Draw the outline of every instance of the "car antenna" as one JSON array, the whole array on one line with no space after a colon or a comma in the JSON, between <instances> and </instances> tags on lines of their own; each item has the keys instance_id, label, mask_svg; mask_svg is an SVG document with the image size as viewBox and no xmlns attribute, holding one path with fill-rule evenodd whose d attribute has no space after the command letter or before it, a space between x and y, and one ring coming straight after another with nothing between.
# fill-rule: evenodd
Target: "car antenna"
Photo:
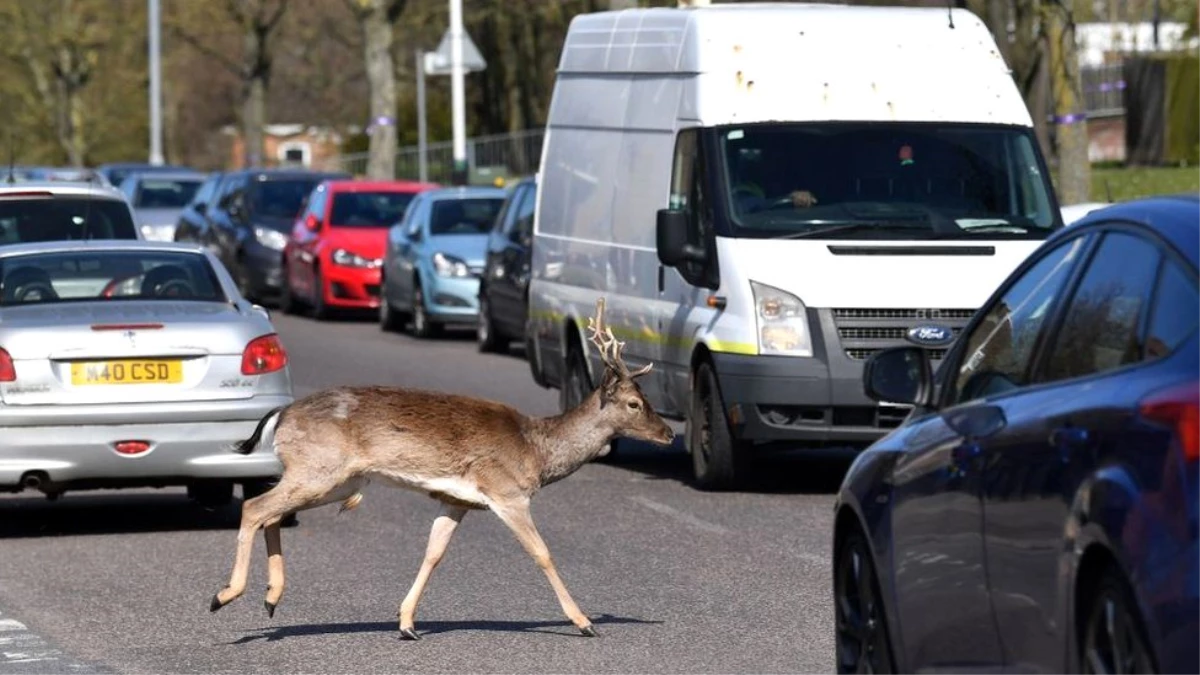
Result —
<instances>
[{"instance_id":1,"label":"car antenna","mask_svg":"<svg viewBox=\"0 0 1200 675\"><path fill-rule=\"evenodd\" d=\"M1109 203L1113 202L1110 182L1109 178L1105 178L1104 181L1106 195L1106 199Z\"/></svg>"},{"instance_id":2,"label":"car antenna","mask_svg":"<svg viewBox=\"0 0 1200 675\"><path fill-rule=\"evenodd\" d=\"M953 21L953 0L947 0L947 7L949 26L950 29L956 29Z\"/></svg>"}]
</instances>

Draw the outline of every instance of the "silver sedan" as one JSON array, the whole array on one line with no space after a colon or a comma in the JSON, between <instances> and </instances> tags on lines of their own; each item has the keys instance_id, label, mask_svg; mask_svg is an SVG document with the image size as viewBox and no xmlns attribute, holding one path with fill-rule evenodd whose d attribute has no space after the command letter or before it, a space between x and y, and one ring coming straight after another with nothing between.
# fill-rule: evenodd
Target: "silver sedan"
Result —
<instances>
[{"instance_id":1,"label":"silver sedan","mask_svg":"<svg viewBox=\"0 0 1200 675\"><path fill-rule=\"evenodd\" d=\"M267 412L294 401L287 356L266 311L242 298L224 266L205 249L191 244L105 240L10 245L0 248L0 492L35 488L52 497L76 489L187 485L192 497L211 506L229 502L237 482L246 494L265 491L283 468L270 449L239 455L232 448L250 435Z\"/></svg>"}]
</instances>

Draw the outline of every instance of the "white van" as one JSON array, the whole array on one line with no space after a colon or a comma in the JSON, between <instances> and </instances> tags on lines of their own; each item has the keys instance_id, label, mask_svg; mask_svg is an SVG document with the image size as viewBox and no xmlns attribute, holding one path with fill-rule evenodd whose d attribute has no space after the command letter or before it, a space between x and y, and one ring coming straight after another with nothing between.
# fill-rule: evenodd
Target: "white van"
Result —
<instances>
[{"instance_id":1,"label":"white van","mask_svg":"<svg viewBox=\"0 0 1200 675\"><path fill-rule=\"evenodd\" d=\"M937 361L964 323L1006 276L1062 221L1044 160L1039 151L1027 109L989 32L979 18L962 9L731 3L691 9L634 9L577 16L571 23L562 54L547 124L535 221L527 342L535 381L560 390L563 408L575 405L593 387L602 371L585 329L599 296L606 297L610 322L632 368L652 360L656 368L641 380L643 391L664 416L686 420L697 485L714 489L734 486L742 462L754 451L772 447L865 446L899 423L908 411L871 402L861 390L863 360L882 348L909 342L928 347Z\"/></svg>"}]
</instances>

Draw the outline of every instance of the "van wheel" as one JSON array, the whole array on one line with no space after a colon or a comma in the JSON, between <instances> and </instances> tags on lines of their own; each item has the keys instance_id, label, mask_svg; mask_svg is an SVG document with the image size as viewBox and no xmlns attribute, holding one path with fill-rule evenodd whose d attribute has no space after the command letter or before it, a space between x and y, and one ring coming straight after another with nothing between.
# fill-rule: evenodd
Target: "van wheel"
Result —
<instances>
[{"instance_id":1,"label":"van wheel","mask_svg":"<svg viewBox=\"0 0 1200 675\"><path fill-rule=\"evenodd\" d=\"M583 356L579 348L573 344L569 348L565 364L563 382L560 391L560 410L564 413L577 407L590 395L592 389Z\"/></svg>"},{"instance_id":2,"label":"van wheel","mask_svg":"<svg viewBox=\"0 0 1200 675\"><path fill-rule=\"evenodd\" d=\"M725 490L737 486L739 464L744 460L745 444L734 439L727 419L716 376L710 364L702 363L695 374L686 434L687 446L693 461L694 480L701 490Z\"/></svg>"}]
</instances>

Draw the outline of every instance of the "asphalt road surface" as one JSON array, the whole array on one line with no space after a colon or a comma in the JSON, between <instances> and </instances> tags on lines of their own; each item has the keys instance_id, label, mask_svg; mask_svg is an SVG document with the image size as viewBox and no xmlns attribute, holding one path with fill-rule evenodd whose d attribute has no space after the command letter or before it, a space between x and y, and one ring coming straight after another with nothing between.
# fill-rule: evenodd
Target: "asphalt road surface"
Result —
<instances>
[{"instance_id":1,"label":"asphalt road surface","mask_svg":"<svg viewBox=\"0 0 1200 675\"><path fill-rule=\"evenodd\" d=\"M396 608L415 576L438 504L425 496L375 485L357 510L338 515L336 505L302 513L299 526L282 530L288 588L273 620L263 610L267 566L261 536L256 539L247 594L214 615L208 601L226 582L233 559L240 505L209 512L187 501L181 489L68 493L55 503L29 492L0 497L0 673L202 673L573 672L718 673L831 672L834 666L830 557L832 495L847 465L845 459L771 458L743 493L701 493L687 484L688 458L678 445L672 450L636 448L617 464L594 463L542 491L533 502L534 517L569 590L601 636L584 638L566 620L544 575L497 519L488 512L470 512L431 581L417 615L418 643L398 640ZM342 383L380 383L440 389L506 401L530 414L556 414L556 392L535 386L523 357L479 354L469 333L431 342L380 332L372 322L344 320L325 323L279 315L275 319L291 358L297 396Z\"/></svg>"}]
</instances>

